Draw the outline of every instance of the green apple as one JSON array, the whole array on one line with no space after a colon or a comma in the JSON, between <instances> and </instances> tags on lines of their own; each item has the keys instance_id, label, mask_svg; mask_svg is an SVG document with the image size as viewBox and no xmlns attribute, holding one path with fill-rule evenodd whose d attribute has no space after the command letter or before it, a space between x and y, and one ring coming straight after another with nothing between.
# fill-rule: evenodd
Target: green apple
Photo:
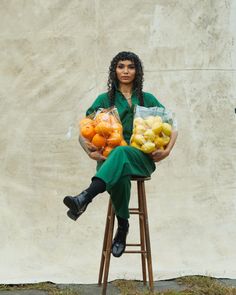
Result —
<instances>
[{"instance_id":1,"label":"green apple","mask_svg":"<svg viewBox=\"0 0 236 295\"><path fill-rule=\"evenodd\" d=\"M137 118L134 118L133 124L135 127L139 125L144 125L145 124L144 119L140 117L135 117Z\"/></svg>"},{"instance_id":2,"label":"green apple","mask_svg":"<svg viewBox=\"0 0 236 295\"><path fill-rule=\"evenodd\" d=\"M150 116L146 118L145 117L144 121L146 125L150 128L152 128L153 124L154 124L155 118L154 116Z\"/></svg>"},{"instance_id":3,"label":"green apple","mask_svg":"<svg viewBox=\"0 0 236 295\"><path fill-rule=\"evenodd\" d=\"M162 123L162 118L159 116L155 116L155 118L154 123L158 122Z\"/></svg>"},{"instance_id":4,"label":"green apple","mask_svg":"<svg viewBox=\"0 0 236 295\"><path fill-rule=\"evenodd\" d=\"M157 135L161 133L160 132L162 131L162 123L158 121L154 122L154 123L152 127L152 131Z\"/></svg>"},{"instance_id":5,"label":"green apple","mask_svg":"<svg viewBox=\"0 0 236 295\"><path fill-rule=\"evenodd\" d=\"M144 145L142 144L146 143L146 141L143 135L139 134L134 134L132 137L132 141L133 141L138 144L140 145Z\"/></svg>"},{"instance_id":6,"label":"green apple","mask_svg":"<svg viewBox=\"0 0 236 295\"><path fill-rule=\"evenodd\" d=\"M168 123L163 123L162 126L162 131L165 135L170 136L172 131L172 126Z\"/></svg>"},{"instance_id":7,"label":"green apple","mask_svg":"<svg viewBox=\"0 0 236 295\"><path fill-rule=\"evenodd\" d=\"M164 143L164 147L165 146L169 143L170 139L170 137L169 136L165 136L165 134L162 138Z\"/></svg>"},{"instance_id":8,"label":"green apple","mask_svg":"<svg viewBox=\"0 0 236 295\"><path fill-rule=\"evenodd\" d=\"M147 142L141 146L141 150L145 153L149 153L153 152L156 148L155 144L152 142Z\"/></svg>"},{"instance_id":9,"label":"green apple","mask_svg":"<svg viewBox=\"0 0 236 295\"><path fill-rule=\"evenodd\" d=\"M147 129L146 128L144 125L138 125L133 129L133 133L136 134L144 134Z\"/></svg>"},{"instance_id":10,"label":"green apple","mask_svg":"<svg viewBox=\"0 0 236 295\"><path fill-rule=\"evenodd\" d=\"M156 146L156 147L160 147L164 146L165 140L164 142L163 137L161 137L157 136L154 142Z\"/></svg>"},{"instance_id":11,"label":"green apple","mask_svg":"<svg viewBox=\"0 0 236 295\"><path fill-rule=\"evenodd\" d=\"M132 141L130 145L133 147L138 148L136 149L141 149L141 146L137 144L137 143L133 141L133 143Z\"/></svg>"},{"instance_id":12,"label":"green apple","mask_svg":"<svg viewBox=\"0 0 236 295\"><path fill-rule=\"evenodd\" d=\"M147 129L144 134L144 138L148 141L154 142L152 141L154 141L156 136L154 132L150 129Z\"/></svg>"}]
</instances>

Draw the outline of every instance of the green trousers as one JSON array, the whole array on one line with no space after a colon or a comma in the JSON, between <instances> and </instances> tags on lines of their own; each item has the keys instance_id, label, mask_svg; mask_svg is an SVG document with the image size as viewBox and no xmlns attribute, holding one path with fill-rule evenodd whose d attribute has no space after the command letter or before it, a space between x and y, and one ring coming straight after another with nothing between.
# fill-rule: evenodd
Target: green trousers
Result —
<instances>
[{"instance_id":1,"label":"green trousers","mask_svg":"<svg viewBox=\"0 0 236 295\"><path fill-rule=\"evenodd\" d=\"M97 170L95 176L103 180L106 184L106 189L110 195L115 213L117 215L123 218L129 218L129 203L130 199L131 183L130 179L132 175L140 176L144 176L148 177L154 172L155 168L155 164L151 158L146 154L137 149L130 146L119 146L114 149L110 154L106 161L98 163Z\"/></svg>"}]
</instances>

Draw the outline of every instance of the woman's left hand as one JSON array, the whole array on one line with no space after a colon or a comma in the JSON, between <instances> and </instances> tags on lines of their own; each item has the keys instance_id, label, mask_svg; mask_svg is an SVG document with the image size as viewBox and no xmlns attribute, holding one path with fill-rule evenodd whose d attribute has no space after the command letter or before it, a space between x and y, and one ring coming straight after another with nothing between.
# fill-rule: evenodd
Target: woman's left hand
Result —
<instances>
[{"instance_id":1,"label":"woman's left hand","mask_svg":"<svg viewBox=\"0 0 236 295\"><path fill-rule=\"evenodd\" d=\"M157 150L151 153L150 156L153 160L154 162L158 162L162 160L167 157L170 153L171 152L167 149L165 150L157 149Z\"/></svg>"},{"instance_id":2,"label":"woman's left hand","mask_svg":"<svg viewBox=\"0 0 236 295\"><path fill-rule=\"evenodd\" d=\"M158 149L154 151L154 152L150 154L150 156L153 160L154 162L158 162L169 156L170 153L176 141L178 135L178 131L175 130L174 132L173 130L171 136L170 141L164 150Z\"/></svg>"}]
</instances>

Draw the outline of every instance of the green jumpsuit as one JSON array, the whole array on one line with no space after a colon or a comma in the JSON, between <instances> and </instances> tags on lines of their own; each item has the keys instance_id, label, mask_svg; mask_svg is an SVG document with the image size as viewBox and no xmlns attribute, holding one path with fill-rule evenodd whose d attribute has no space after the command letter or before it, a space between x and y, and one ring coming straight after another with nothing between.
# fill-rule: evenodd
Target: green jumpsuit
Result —
<instances>
[{"instance_id":1,"label":"green jumpsuit","mask_svg":"<svg viewBox=\"0 0 236 295\"><path fill-rule=\"evenodd\" d=\"M136 148L129 146L120 146L112 150L107 159L97 163L97 171L95 176L103 180L106 184L106 189L110 194L115 214L125 219L129 218L129 211L128 209L130 197L131 183L130 179L131 175L144 176L149 176L155 171L155 164L149 156ZM118 111L123 127L123 135L127 143L129 143L133 128L134 106L135 105L139 104L139 100L134 90L131 97L132 103L132 108L130 106L125 98L119 90L117 90L115 96L115 105ZM99 95L90 108L86 111L86 116L101 108L110 108L110 101L107 93L104 93ZM152 94L143 92L144 102L144 107L152 107L156 106L160 107L164 107Z\"/></svg>"}]
</instances>

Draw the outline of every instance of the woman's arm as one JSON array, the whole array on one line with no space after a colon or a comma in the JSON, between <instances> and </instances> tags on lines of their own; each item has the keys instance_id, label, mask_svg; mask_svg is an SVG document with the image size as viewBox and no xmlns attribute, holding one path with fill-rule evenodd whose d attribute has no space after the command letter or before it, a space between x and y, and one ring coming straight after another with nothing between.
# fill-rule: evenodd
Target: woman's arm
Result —
<instances>
[{"instance_id":1,"label":"woman's arm","mask_svg":"<svg viewBox=\"0 0 236 295\"><path fill-rule=\"evenodd\" d=\"M166 147L165 150L162 150L158 149L152 153L150 155L154 162L158 162L162 160L168 156L169 156L170 153L172 149L175 144L178 135L178 131L172 131L170 141Z\"/></svg>"}]
</instances>

